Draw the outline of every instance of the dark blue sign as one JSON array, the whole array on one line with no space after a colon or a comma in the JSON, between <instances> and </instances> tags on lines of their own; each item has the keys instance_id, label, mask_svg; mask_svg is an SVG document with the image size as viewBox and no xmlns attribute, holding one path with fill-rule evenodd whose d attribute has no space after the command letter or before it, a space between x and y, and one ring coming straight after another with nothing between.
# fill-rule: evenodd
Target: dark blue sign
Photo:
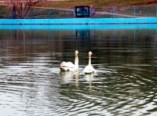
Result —
<instances>
[{"instance_id":1,"label":"dark blue sign","mask_svg":"<svg viewBox=\"0 0 157 116\"><path fill-rule=\"evenodd\" d=\"M89 6L77 6L76 5L75 10L76 17L89 17L90 15L90 10Z\"/></svg>"}]
</instances>

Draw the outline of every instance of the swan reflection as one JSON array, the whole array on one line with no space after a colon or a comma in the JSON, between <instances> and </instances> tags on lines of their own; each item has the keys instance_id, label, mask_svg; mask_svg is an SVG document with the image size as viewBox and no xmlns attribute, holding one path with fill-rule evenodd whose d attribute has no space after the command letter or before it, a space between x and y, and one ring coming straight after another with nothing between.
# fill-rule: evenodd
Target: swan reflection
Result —
<instances>
[{"instance_id":1,"label":"swan reflection","mask_svg":"<svg viewBox=\"0 0 157 116\"><path fill-rule=\"evenodd\" d=\"M92 90L92 82L94 79L94 74L92 73L90 74L86 74L85 77L86 81L89 82L89 90Z\"/></svg>"},{"instance_id":2,"label":"swan reflection","mask_svg":"<svg viewBox=\"0 0 157 116\"><path fill-rule=\"evenodd\" d=\"M73 79L73 72L69 71L70 72L60 72L60 77L62 78L62 82L65 83L70 83Z\"/></svg>"},{"instance_id":3,"label":"swan reflection","mask_svg":"<svg viewBox=\"0 0 157 116\"><path fill-rule=\"evenodd\" d=\"M68 71L70 72L60 72L60 77L62 78L62 82L65 83L70 83L74 80L75 80L75 84L77 88L79 85L79 72L74 72Z\"/></svg>"},{"instance_id":4,"label":"swan reflection","mask_svg":"<svg viewBox=\"0 0 157 116\"><path fill-rule=\"evenodd\" d=\"M79 72L74 72L75 84L76 87L79 87Z\"/></svg>"}]
</instances>

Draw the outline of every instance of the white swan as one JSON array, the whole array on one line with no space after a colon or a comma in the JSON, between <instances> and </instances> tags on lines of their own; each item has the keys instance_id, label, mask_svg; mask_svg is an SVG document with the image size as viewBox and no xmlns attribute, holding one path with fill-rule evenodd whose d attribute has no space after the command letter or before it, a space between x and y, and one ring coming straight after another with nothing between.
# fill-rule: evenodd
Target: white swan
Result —
<instances>
[{"instance_id":1,"label":"white swan","mask_svg":"<svg viewBox=\"0 0 157 116\"><path fill-rule=\"evenodd\" d=\"M62 62L60 65L60 67L61 71L65 71L63 72L70 71L77 71L79 67L79 60L78 55L79 53L76 49L75 54L75 59L74 64L71 62Z\"/></svg>"},{"instance_id":2,"label":"white swan","mask_svg":"<svg viewBox=\"0 0 157 116\"><path fill-rule=\"evenodd\" d=\"M89 57L88 61L88 65L84 68L83 72L86 74L90 74L95 72L95 70L91 64L91 60L92 52L90 50L88 53L88 59Z\"/></svg>"}]
</instances>

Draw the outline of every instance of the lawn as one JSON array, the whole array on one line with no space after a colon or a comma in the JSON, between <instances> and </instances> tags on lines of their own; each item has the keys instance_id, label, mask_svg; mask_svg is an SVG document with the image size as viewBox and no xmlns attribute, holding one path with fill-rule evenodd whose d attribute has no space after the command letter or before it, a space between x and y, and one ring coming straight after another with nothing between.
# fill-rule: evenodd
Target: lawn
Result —
<instances>
[{"instance_id":1,"label":"lawn","mask_svg":"<svg viewBox=\"0 0 157 116\"><path fill-rule=\"evenodd\" d=\"M157 5L157 0L68 0L64 1L59 1L47 2L39 3L38 6L45 7L66 8L73 8L74 6L81 5L93 5L95 7L104 7L119 6L127 6L142 5Z\"/></svg>"}]
</instances>

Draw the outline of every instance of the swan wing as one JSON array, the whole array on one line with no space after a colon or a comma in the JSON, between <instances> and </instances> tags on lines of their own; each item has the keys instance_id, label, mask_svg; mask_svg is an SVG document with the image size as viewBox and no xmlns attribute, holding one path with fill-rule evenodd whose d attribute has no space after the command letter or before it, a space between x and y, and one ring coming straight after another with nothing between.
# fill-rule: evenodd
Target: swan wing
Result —
<instances>
[{"instance_id":1,"label":"swan wing","mask_svg":"<svg viewBox=\"0 0 157 116\"><path fill-rule=\"evenodd\" d=\"M71 67L72 68L76 66L71 62L68 62L66 63L67 67Z\"/></svg>"},{"instance_id":2,"label":"swan wing","mask_svg":"<svg viewBox=\"0 0 157 116\"><path fill-rule=\"evenodd\" d=\"M75 69L75 65L71 62L62 62L60 66L60 69L63 71L73 71Z\"/></svg>"}]
</instances>

